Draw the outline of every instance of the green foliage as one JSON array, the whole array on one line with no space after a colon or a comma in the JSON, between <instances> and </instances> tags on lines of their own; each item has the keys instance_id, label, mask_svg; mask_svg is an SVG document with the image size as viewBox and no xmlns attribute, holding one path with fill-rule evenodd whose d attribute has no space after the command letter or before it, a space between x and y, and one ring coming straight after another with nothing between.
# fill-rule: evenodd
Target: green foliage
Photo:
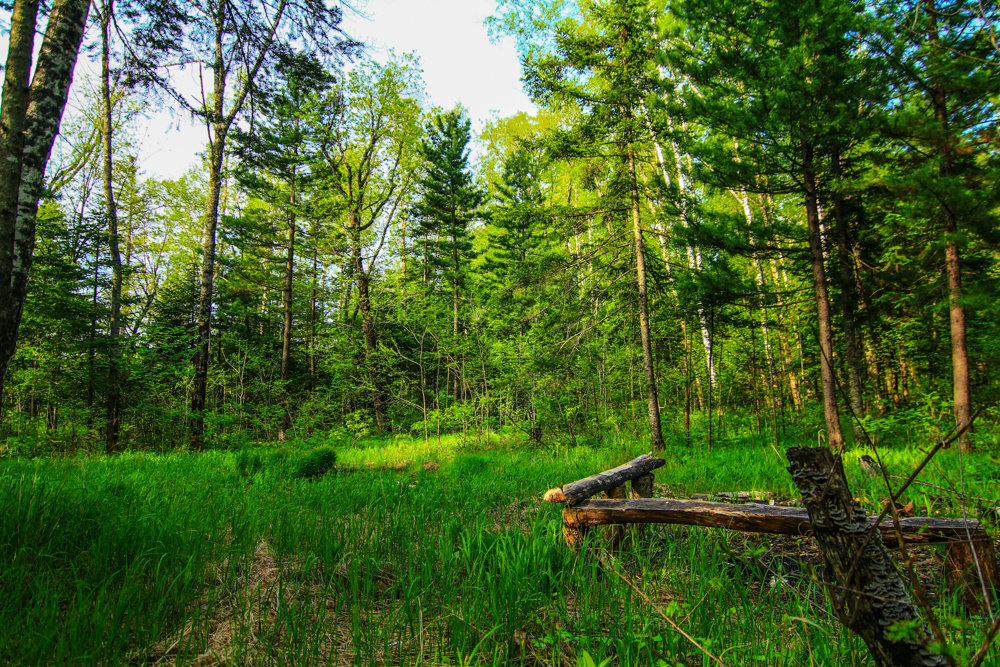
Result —
<instances>
[{"instance_id":1,"label":"green foliage","mask_svg":"<svg viewBox=\"0 0 1000 667\"><path fill-rule=\"evenodd\" d=\"M337 453L335 449L331 447L321 447L309 451L301 455L296 462L294 476L301 479L312 479L323 476L335 468L337 457Z\"/></svg>"},{"instance_id":2,"label":"green foliage","mask_svg":"<svg viewBox=\"0 0 1000 667\"><path fill-rule=\"evenodd\" d=\"M460 438L448 437L432 449L410 439L371 441L340 449L337 468L320 477L300 478L291 473L310 452L299 443L202 454L88 456L40 461L0 460L0 555L7 565L0 574L0 658L10 664L155 661L171 646L178 662L193 661L211 649L245 665L267 660L277 652L300 665L337 661L340 648L323 642L332 623L350 635L359 660L412 664L422 661L503 665L531 656L540 663L614 659L631 664L687 664L697 651L661 619L660 615L586 551L575 556L564 544L560 508L531 501L545 488L613 466L635 454L635 442L576 448L565 454L505 447L463 452ZM787 585L771 589L752 578L780 545L717 529L695 527L663 531L650 527L625 542L612 563L701 644L735 664L787 665L844 663L865 652L832 616L814 613L824 589L809 577L784 573ZM764 446L719 447L711 452L674 442L667 466L656 474L673 495L737 488L790 494L785 460ZM977 646L986 628L942 594L935 605L953 652ZM967 494L995 493L997 469L985 455L965 455ZM853 489L868 509L878 509L885 492L848 457L844 464ZM958 452L940 452L925 477L941 487L956 481ZM906 471L923 457L918 447L885 449L883 461L893 471ZM402 462L423 460L439 467L392 469ZM911 496L918 506L941 492L927 487L934 494ZM250 486L239 471L255 469L261 465Z\"/></svg>"},{"instance_id":3,"label":"green foliage","mask_svg":"<svg viewBox=\"0 0 1000 667\"><path fill-rule=\"evenodd\" d=\"M191 419L203 418L212 447L237 450L284 435L303 447L360 445L373 434L410 433L447 449L452 434L465 444L489 434L545 450L645 438L644 374L639 344L630 190L638 194L662 420L669 439L716 448L817 437L820 354L815 303L803 293L812 280L802 206L802 149L811 146L834 328L834 363L842 399L853 378L847 320L854 317L861 425L878 441L946 432L952 397L950 304L943 250L955 244L960 260L973 398L987 406L976 427L984 447L995 447L1000 354L1000 256L996 251L997 177L995 123L1000 77L988 28L996 17L993 8L961 2L935 13L924 3L873 3L833 0L794 6L777 3L510 0L499 3L491 31L514 37L539 111L496 119L477 133L465 110L422 110L422 81L412 56L360 60L346 70L283 47L270 52L248 95L253 117L233 126L232 178L222 191L207 410L194 416L189 407L199 297L201 238L208 186L204 167L175 180L145 179L129 154L137 117L123 114L115 154L125 279L122 335L123 445L153 452L183 448ZM109 272L102 203L95 194L94 123L86 118L64 135L70 146L51 171L52 198L42 206L36 257L16 355L7 378L0 435L6 456L28 457L90 451L102 437L107 396ZM247 479L293 474L292 453L268 470L269 454L235 471ZM947 81L946 119L936 118L930 89ZM280 354L288 314L290 353L283 379ZM954 231L941 227L944 213L954 213ZM636 157L635 180L625 162L630 150ZM123 110L139 103L123 92Z\"/></svg>"},{"instance_id":4,"label":"green foliage","mask_svg":"<svg viewBox=\"0 0 1000 667\"><path fill-rule=\"evenodd\" d=\"M425 172L419 183L420 196L412 211L418 223L412 236L424 239L415 247L426 272L452 284L455 290L461 285L472 246L467 228L476 215L483 195L475 185L469 163L469 144L471 137L471 122L460 108L436 116L425 126L425 136L420 145L420 150L425 163Z\"/></svg>"}]
</instances>

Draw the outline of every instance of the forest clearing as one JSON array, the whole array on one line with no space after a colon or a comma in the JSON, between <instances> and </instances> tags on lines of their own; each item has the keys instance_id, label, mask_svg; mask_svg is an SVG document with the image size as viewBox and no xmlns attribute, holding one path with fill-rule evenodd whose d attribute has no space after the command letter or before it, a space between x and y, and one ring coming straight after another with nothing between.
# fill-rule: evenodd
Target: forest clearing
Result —
<instances>
[{"instance_id":1,"label":"forest clearing","mask_svg":"<svg viewBox=\"0 0 1000 667\"><path fill-rule=\"evenodd\" d=\"M0 103L0 663L20 665L555 665L572 667L799 665L1000 666L997 542L1000 442L1000 4L975 0L11 0L0 2L4 86Z\"/></svg>"},{"instance_id":2,"label":"forest clearing","mask_svg":"<svg viewBox=\"0 0 1000 667\"><path fill-rule=\"evenodd\" d=\"M716 664L663 620L662 613L727 665L869 665L864 645L831 615L815 571L822 561L811 539L749 534L712 528L651 526L628 537L613 554L596 541L575 554L564 544L560 514L539 493L554 480L577 478L621 460L633 445L621 442L555 453L495 439L492 446L451 436L431 446L409 438L340 447L335 467L320 475L302 465L316 449L305 445L248 447L239 451L0 462L5 563L0 611L0 661L17 664L537 665L689 665ZM737 487L779 500L797 497L783 458L763 449L731 444L710 451L678 447L658 474L657 496L683 497ZM960 592L944 588L942 547L923 547L914 554L925 592L959 660L970 658L982 641L989 619L966 612ZM985 455L966 455L967 496L997 499L998 466ZM926 484L905 494L919 515L962 515L949 494ZM848 463L847 476L866 510L878 513L885 490L856 463ZM958 452L949 449L928 465L926 480L947 488ZM883 455L887 469L905 471L921 455L918 448L899 447ZM994 648L984 665L998 658Z\"/></svg>"}]
</instances>

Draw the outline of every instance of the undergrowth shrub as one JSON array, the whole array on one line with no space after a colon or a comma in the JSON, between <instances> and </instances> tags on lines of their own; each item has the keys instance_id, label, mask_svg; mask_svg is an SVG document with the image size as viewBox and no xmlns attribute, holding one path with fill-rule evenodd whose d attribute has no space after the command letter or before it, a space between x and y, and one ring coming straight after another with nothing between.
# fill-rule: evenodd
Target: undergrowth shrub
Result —
<instances>
[{"instance_id":1,"label":"undergrowth shrub","mask_svg":"<svg viewBox=\"0 0 1000 667\"><path fill-rule=\"evenodd\" d=\"M331 470L335 466L337 457L336 450L330 447L320 447L307 452L295 463L293 477L304 479L309 479L322 476Z\"/></svg>"}]
</instances>

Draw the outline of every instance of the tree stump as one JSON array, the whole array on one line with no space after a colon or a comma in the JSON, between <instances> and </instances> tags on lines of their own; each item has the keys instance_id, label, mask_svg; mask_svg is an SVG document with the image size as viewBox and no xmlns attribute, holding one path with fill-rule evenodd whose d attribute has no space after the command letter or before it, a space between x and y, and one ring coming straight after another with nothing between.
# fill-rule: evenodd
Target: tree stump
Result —
<instances>
[{"instance_id":1,"label":"tree stump","mask_svg":"<svg viewBox=\"0 0 1000 667\"><path fill-rule=\"evenodd\" d=\"M948 544L944 566L946 582L949 590L961 591L966 608L978 612L987 612L991 610L990 599L1000 587L1000 576L995 549L992 541L988 538L978 540L974 537L972 542L959 540Z\"/></svg>"},{"instance_id":2,"label":"tree stump","mask_svg":"<svg viewBox=\"0 0 1000 667\"><path fill-rule=\"evenodd\" d=\"M626 534L626 525L609 525L602 528L603 538L608 548L616 548L620 545ZM605 498L612 500L626 500L628 496L626 486L622 485L606 490L604 493Z\"/></svg>"},{"instance_id":3,"label":"tree stump","mask_svg":"<svg viewBox=\"0 0 1000 667\"><path fill-rule=\"evenodd\" d=\"M828 576L832 576L828 588L835 612L842 623L863 638L877 664L884 667L935 667L947 665L946 659L928 648L931 638L922 623L899 574L891 562L880 532L872 528L864 511L854 500L848 487L841 459L825 448L791 448L786 453L792 478L802 495L816 539L826 563ZM914 630L890 639L890 629L915 626Z\"/></svg>"},{"instance_id":4,"label":"tree stump","mask_svg":"<svg viewBox=\"0 0 1000 667\"><path fill-rule=\"evenodd\" d=\"M631 498L652 498L654 489L654 476L651 472L631 480Z\"/></svg>"}]
</instances>

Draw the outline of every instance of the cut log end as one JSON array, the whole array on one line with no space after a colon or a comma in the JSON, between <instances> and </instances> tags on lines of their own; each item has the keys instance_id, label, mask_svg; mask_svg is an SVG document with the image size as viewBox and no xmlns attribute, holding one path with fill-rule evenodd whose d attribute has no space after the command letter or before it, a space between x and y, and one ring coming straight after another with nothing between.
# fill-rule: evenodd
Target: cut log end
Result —
<instances>
[{"instance_id":1,"label":"cut log end","mask_svg":"<svg viewBox=\"0 0 1000 667\"><path fill-rule=\"evenodd\" d=\"M557 487L544 492L543 500L546 502L563 503L566 499L561 488Z\"/></svg>"}]
</instances>

